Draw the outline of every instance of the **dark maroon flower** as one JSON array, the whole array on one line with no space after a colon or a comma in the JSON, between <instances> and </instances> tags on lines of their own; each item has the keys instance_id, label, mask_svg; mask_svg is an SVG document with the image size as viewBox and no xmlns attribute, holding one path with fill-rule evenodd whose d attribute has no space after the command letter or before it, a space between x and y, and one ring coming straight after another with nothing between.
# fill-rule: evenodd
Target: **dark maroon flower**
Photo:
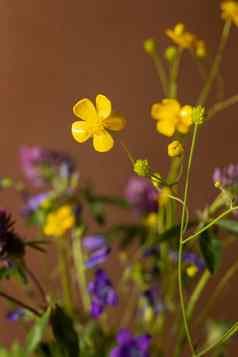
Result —
<instances>
[{"instance_id":1,"label":"dark maroon flower","mask_svg":"<svg viewBox=\"0 0 238 357\"><path fill-rule=\"evenodd\" d=\"M95 280L90 282L88 288L90 294L91 294L92 298L91 309L91 313L92 317L97 318L101 315L107 305L110 305L115 306L118 302L118 298L117 294L113 288L112 284L106 273L101 269L97 269L95 273Z\"/></svg>"},{"instance_id":2,"label":"dark maroon flower","mask_svg":"<svg viewBox=\"0 0 238 357\"><path fill-rule=\"evenodd\" d=\"M144 335L136 337L135 337L126 329L121 329L117 335L117 338L118 346L114 348L113 349L110 354L110 357L149 357L149 353L148 351L151 339L151 335Z\"/></svg>"},{"instance_id":3,"label":"dark maroon flower","mask_svg":"<svg viewBox=\"0 0 238 357\"><path fill-rule=\"evenodd\" d=\"M5 212L7 211L1 210L0 211L0 258L4 259L16 257L20 257L20 256L24 255L24 244L20 237L16 234L13 228L14 223L12 220L10 215Z\"/></svg>"}]
</instances>

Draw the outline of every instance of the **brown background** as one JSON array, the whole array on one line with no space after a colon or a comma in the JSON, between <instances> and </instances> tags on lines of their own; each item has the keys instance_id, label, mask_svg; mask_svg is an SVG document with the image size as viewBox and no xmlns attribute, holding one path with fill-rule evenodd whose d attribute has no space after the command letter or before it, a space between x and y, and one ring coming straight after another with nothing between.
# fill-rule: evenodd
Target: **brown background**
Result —
<instances>
[{"instance_id":1,"label":"brown background","mask_svg":"<svg viewBox=\"0 0 238 357\"><path fill-rule=\"evenodd\" d=\"M94 179L99 192L122 193L131 170L127 159L120 147L116 146L114 150L106 154L98 154L92 150L92 144L79 145L72 140L70 132L71 123L74 119L71 110L72 104L79 98L86 97L95 98L96 93L104 93L112 100L114 107L124 113L128 119L128 125L124 137L134 157L148 157L156 168L163 173L167 169L166 148L167 140L157 134L154 129L154 122L150 119L149 110L152 103L162 98L161 88L150 60L143 52L143 39L152 36L158 38L163 49L169 43L164 34L164 29L175 24L179 20L184 21L191 30L207 41L209 48L215 49L222 26L220 18L218 0L149 0L145 1L123 0L91 0L86 1L74 0L14 0L2 0L0 7L0 32L1 54L0 58L1 124L0 158L1 166L0 175L19 176L18 149L23 144L35 144L68 151L76 157L82 177ZM237 161L237 131L238 127L236 109L229 109L205 127L200 138L194 163L193 177L192 202L194 208L201 207L215 194L211 181L211 174L215 166ZM237 48L238 30L233 29L223 67L226 83L226 97L237 92ZM193 103L202 85L195 67L186 56L184 64L179 95L182 102ZM17 203L12 194L3 194L1 204L17 212ZM11 333L4 327L0 327L0 341L10 341L14 332L14 325L10 324ZM231 304L227 309L223 308L218 310L222 318L238 315L235 304L231 315ZM235 287L230 290L229 296L235 301L238 296Z\"/></svg>"}]
</instances>

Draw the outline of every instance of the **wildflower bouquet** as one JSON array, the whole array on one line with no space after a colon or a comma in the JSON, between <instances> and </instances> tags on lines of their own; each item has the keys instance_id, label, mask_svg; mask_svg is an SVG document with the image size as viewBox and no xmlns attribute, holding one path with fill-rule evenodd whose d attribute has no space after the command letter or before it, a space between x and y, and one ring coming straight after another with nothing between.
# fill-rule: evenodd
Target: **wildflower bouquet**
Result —
<instances>
[{"instance_id":1,"label":"wildflower bouquet","mask_svg":"<svg viewBox=\"0 0 238 357\"><path fill-rule=\"evenodd\" d=\"M213 180L216 191L215 199L192 216L189 205L190 178L198 134L207 129L206 125L217 113L238 102L238 94L225 100L222 92L218 103L215 98L211 107L207 103L212 90L223 83L221 63L232 26L238 26L238 1L227 1L220 3L224 25L216 55L210 54L204 41L190 31L181 23L166 31L167 39L172 42L162 56L155 39L146 39L143 50L151 57L159 76L164 96L151 106L151 112L159 137L165 136L168 141L168 154L170 165L167 175L163 175L156 169L152 168L148 160L135 158L117 133L125 128L126 120L122 114L113 110L111 102L105 95L97 94L95 103L88 99L81 99L74 104L73 110L76 120L72 125L72 136L79 144L92 139L94 149L100 153L110 151L116 142L121 145L132 165L133 176L129 179L124 197L99 194L91 185L82 182L72 158L64 153L37 147L23 147L19 153L26 182L3 176L0 181L1 189L14 189L22 202L21 215L26 223L35 227L35 239L25 239L16 230L11 215L4 210L0 210L0 254L1 258L0 275L2 282L6 280L21 283L21 297L9 294L6 283L0 290L0 295L8 304L7 319L14 321L19 320L26 329L26 337L23 343L15 342L7 349L0 346L0 356L85 357L108 356L112 357L181 356L225 356L232 337L238 333L238 321L221 321L211 317L211 309L222 292L238 270L238 261L233 262L216 283L205 302L200 306L199 301L221 266L223 250L237 243L238 229L237 215L238 207L238 166L231 164L224 168L214 170ZM178 80L181 65L185 52L189 54L196 63L204 81L199 97L192 103L180 103L178 96ZM128 221L112 224L107 220L106 209L112 206L127 213ZM33 251L38 255L39 270L48 272L49 282L40 281L38 273L31 270L27 253ZM48 266L46 253L53 247L57 254L57 262ZM109 269L110 261L118 266L117 276Z\"/></svg>"}]
</instances>

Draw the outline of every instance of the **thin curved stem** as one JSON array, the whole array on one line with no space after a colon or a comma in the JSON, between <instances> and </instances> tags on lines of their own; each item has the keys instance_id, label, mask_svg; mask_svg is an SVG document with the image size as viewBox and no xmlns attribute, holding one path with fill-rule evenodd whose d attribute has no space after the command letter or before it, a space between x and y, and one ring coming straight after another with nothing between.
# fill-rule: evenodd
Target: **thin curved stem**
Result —
<instances>
[{"instance_id":1,"label":"thin curved stem","mask_svg":"<svg viewBox=\"0 0 238 357\"><path fill-rule=\"evenodd\" d=\"M208 310L213 306L218 296L220 296L220 295L224 288L233 276L237 273L238 269L238 261L228 269L225 274L220 281L216 287L214 292L208 302L208 303L197 321L197 323L198 323L203 320L206 315Z\"/></svg>"},{"instance_id":2,"label":"thin curved stem","mask_svg":"<svg viewBox=\"0 0 238 357\"><path fill-rule=\"evenodd\" d=\"M206 225L201 229L192 235L185 239L184 239L182 243L183 245L189 242L198 237L202 233L211 227L215 224L221 219L232 212L236 210L238 210L238 206L233 206L235 207L231 207L227 210L222 213L217 217L209 223Z\"/></svg>"},{"instance_id":3,"label":"thin curved stem","mask_svg":"<svg viewBox=\"0 0 238 357\"><path fill-rule=\"evenodd\" d=\"M24 268L26 271L26 272L32 280L37 288L42 298L42 299L46 305L48 304L47 297L45 292L40 282L33 272L29 269L25 263L24 264Z\"/></svg>"},{"instance_id":4,"label":"thin curved stem","mask_svg":"<svg viewBox=\"0 0 238 357\"><path fill-rule=\"evenodd\" d=\"M207 120L208 120L215 116L217 113L226 109L233 105L238 103L238 94L235 95L223 101L217 103L208 111Z\"/></svg>"},{"instance_id":5,"label":"thin curved stem","mask_svg":"<svg viewBox=\"0 0 238 357\"><path fill-rule=\"evenodd\" d=\"M227 330L222 337L212 344L205 348L197 354L197 357L200 357L207 354L209 351L220 345L224 343L236 333L237 333L238 329L238 322L235 322L230 329Z\"/></svg>"},{"instance_id":6,"label":"thin curved stem","mask_svg":"<svg viewBox=\"0 0 238 357\"><path fill-rule=\"evenodd\" d=\"M231 22L230 20L225 22L221 37L220 42L216 56L209 73L208 78L200 95L198 100L198 104L203 105L206 103L208 96L219 71L221 62L222 60L223 53L227 43L227 41L229 37L231 26Z\"/></svg>"},{"instance_id":7,"label":"thin curved stem","mask_svg":"<svg viewBox=\"0 0 238 357\"><path fill-rule=\"evenodd\" d=\"M177 83L179 72L180 65L183 51L183 49L179 47L178 50L177 55L175 59L173 64L172 64L170 76L169 93L168 91L169 98L176 98L177 96Z\"/></svg>"},{"instance_id":8,"label":"thin curved stem","mask_svg":"<svg viewBox=\"0 0 238 357\"><path fill-rule=\"evenodd\" d=\"M186 214L186 209L188 197L189 185L190 177L192 162L198 131L198 125L194 126L192 141L189 155L187 171L186 172L186 176L184 194L184 200L183 198L184 205L182 211L181 223L180 230L179 249L178 254L178 279L179 293L181 309L185 332L188 341L192 354L192 356L196 356L189 328L186 311L183 291L182 276L182 267L183 245L183 239L184 229Z\"/></svg>"},{"instance_id":9,"label":"thin curved stem","mask_svg":"<svg viewBox=\"0 0 238 357\"><path fill-rule=\"evenodd\" d=\"M0 292L0 297L2 297L9 301L10 302L15 304L31 312L35 315L39 317L41 316L41 313L39 312L34 308L17 299L16 298L9 295L1 291Z\"/></svg>"}]
</instances>

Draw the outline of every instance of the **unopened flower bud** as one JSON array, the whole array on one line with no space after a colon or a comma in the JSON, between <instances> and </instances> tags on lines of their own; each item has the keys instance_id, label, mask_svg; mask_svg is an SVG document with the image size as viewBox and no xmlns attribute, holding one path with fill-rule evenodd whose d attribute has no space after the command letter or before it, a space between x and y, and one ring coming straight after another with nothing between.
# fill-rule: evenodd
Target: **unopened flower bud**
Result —
<instances>
[{"instance_id":1,"label":"unopened flower bud","mask_svg":"<svg viewBox=\"0 0 238 357\"><path fill-rule=\"evenodd\" d=\"M154 39L153 38L149 38L145 40L144 43L144 50L147 54L151 54L155 52L156 50L156 43Z\"/></svg>"},{"instance_id":2,"label":"unopened flower bud","mask_svg":"<svg viewBox=\"0 0 238 357\"><path fill-rule=\"evenodd\" d=\"M183 145L179 142L181 141L175 140L169 144L168 147L168 156L173 157L181 156L183 154L184 150Z\"/></svg>"},{"instance_id":3,"label":"unopened flower bud","mask_svg":"<svg viewBox=\"0 0 238 357\"><path fill-rule=\"evenodd\" d=\"M165 51L165 56L166 60L170 63L173 63L175 59L177 54L177 50L176 47L172 46L169 46Z\"/></svg>"}]
</instances>

